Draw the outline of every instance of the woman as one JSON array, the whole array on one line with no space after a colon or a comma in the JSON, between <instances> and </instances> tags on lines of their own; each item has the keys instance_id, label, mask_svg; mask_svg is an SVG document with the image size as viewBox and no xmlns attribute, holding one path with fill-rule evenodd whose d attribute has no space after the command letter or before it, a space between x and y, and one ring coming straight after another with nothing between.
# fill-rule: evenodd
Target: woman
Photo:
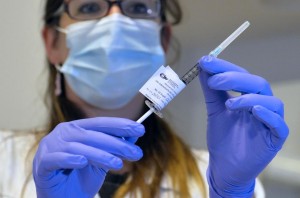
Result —
<instances>
[{"instance_id":1,"label":"woman","mask_svg":"<svg viewBox=\"0 0 300 198\"><path fill-rule=\"evenodd\" d=\"M144 104L145 98L138 93L139 89L152 74L164 63L165 53L168 49L171 30L166 14L168 13L175 18L175 22L179 22L181 13L177 0L127 0L119 1L97 0L47 0L43 33L44 42L49 63L50 75L49 87L51 114L49 129L41 140L34 156L32 171L38 197L118 197L204 197L210 195L210 197L250 197L254 195L255 179L281 148L288 134L288 129L283 119L283 106L280 100L272 96L272 92L267 82L260 77L252 75L234 64L207 56L199 61L201 69L200 79L207 106L208 120L207 137L209 152L209 161L206 180L206 156L202 152L190 150L164 121L152 115L142 125L135 122L147 109ZM248 93L232 99L227 93L228 89ZM31 187L29 178L23 194L29 196Z\"/></svg>"}]
</instances>

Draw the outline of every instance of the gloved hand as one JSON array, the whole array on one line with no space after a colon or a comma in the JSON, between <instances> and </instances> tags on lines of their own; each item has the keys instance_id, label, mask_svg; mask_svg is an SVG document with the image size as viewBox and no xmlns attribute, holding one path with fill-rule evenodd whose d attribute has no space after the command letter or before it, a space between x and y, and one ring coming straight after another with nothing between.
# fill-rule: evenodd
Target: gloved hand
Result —
<instances>
[{"instance_id":1,"label":"gloved hand","mask_svg":"<svg viewBox=\"0 0 300 198\"><path fill-rule=\"evenodd\" d=\"M63 123L59 124L50 134L45 137L41 141L33 162L33 175L36 187L37 197L41 198L74 198L78 197L83 198L91 198L96 195L103 183L107 171L111 169L116 170L122 168L122 160L133 161L139 160L142 156L142 151L138 146L134 145L134 141L139 137L143 135L145 130L142 125L130 120L119 118L103 118L92 118ZM118 137L126 137L124 140Z\"/></svg>"},{"instance_id":2,"label":"gloved hand","mask_svg":"<svg viewBox=\"0 0 300 198\"><path fill-rule=\"evenodd\" d=\"M200 79L206 103L208 119L207 132L207 143L210 156L207 177L210 188L210 197L252 197L256 178L259 174L275 156L282 146L288 135L288 128L283 119L284 114L283 103L277 98L273 96L271 89L267 81L260 77L249 73L244 69L226 61L209 56L205 56L199 61L200 73ZM242 93L240 96L232 97L227 91L231 90Z\"/></svg>"}]
</instances>

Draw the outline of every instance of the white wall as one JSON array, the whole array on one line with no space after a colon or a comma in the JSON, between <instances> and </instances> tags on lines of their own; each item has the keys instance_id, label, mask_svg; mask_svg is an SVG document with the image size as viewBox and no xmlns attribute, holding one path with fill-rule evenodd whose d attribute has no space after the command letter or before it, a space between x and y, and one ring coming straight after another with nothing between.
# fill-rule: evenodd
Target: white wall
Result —
<instances>
[{"instance_id":1,"label":"white wall","mask_svg":"<svg viewBox=\"0 0 300 198\"><path fill-rule=\"evenodd\" d=\"M215 47L245 20L249 20L252 24L248 30L223 53L220 57L231 61L243 66L251 72L266 77L273 86L275 95L282 99L286 106L286 118L291 130L291 135L279 157L271 165L267 175L277 178L278 167L283 168L283 174L279 175L280 179L287 178L289 168L293 170L291 163L282 163L291 160L296 160L299 164L300 156L299 152L300 108L300 67L299 63L300 41L300 10L297 3L293 6L275 4L265 0L229 0L225 1L211 0L184 0L185 17L182 25L174 28L174 34L180 39L182 47L181 60L174 67L178 73L182 74L196 62L201 56L206 54ZM8 1L0 1L0 17L1 21L0 32L0 91L1 95L0 102L0 128L7 128L20 129L41 126L45 117L45 109L41 101L46 77L44 73L44 51L40 36L40 32L42 24L41 15L43 7L41 0L31 0L21 1L12 0ZM196 79L167 107L170 114L165 111L166 116L184 139L194 147L205 148L205 127L206 123L205 110L200 87ZM300 172L296 174L300 178Z\"/></svg>"},{"instance_id":2,"label":"white wall","mask_svg":"<svg viewBox=\"0 0 300 198\"><path fill-rule=\"evenodd\" d=\"M10 1L0 1L0 18L1 20L0 33L0 91L1 95L0 100L0 128L9 128L20 129L40 125L45 111L42 105L41 98L44 82L46 75L42 76L42 70L44 67L44 54L43 47L41 43L40 33L41 25L41 16L40 16L42 5L40 0L36 0L18 1L12 0Z\"/></svg>"}]
</instances>

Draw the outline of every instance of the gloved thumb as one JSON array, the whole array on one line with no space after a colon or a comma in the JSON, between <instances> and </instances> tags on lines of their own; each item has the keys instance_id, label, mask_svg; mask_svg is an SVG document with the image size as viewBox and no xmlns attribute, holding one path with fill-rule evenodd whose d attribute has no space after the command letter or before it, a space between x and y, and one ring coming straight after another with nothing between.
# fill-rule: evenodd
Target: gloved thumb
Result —
<instances>
[{"instance_id":1,"label":"gloved thumb","mask_svg":"<svg viewBox=\"0 0 300 198\"><path fill-rule=\"evenodd\" d=\"M210 74L202 68L210 61L210 56L204 56L198 61L199 65L199 79L201 84L202 90L206 104L206 106L208 114L213 114L220 111L225 109L226 108L225 103L228 98L229 98L227 92L225 91L216 90L212 89L208 86L208 80L211 75L212 77L212 74Z\"/></svg>"}]
</instances>

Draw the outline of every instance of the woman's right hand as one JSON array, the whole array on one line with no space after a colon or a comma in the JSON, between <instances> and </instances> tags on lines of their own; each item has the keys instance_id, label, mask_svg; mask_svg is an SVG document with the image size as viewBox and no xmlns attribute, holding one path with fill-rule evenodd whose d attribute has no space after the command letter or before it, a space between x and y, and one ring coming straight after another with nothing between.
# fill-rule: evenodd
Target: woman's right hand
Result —
<instances>
[{"instance_id":1,"label":"woman's right hand","mask_svg":"<svg viewBox=\"0 0 300 198\"><path fill-rule=\"evenodd\" d=\"M50 198L71 197L92 198L97 194L103 183L107 171L111 169L116 170L121 169L123 165L122 160L131 161L138 161L143 155L142 151L138 146L134 145L136 139L144 134L145 130L142 125L130 120L121 118L111 118L99 117L79 120L70 122L61 123L49 134L42 139L33 161L33 175L36 187L37 197ZM125 139L119 138L124 137Z\"/></svg>"}]
</instances>

